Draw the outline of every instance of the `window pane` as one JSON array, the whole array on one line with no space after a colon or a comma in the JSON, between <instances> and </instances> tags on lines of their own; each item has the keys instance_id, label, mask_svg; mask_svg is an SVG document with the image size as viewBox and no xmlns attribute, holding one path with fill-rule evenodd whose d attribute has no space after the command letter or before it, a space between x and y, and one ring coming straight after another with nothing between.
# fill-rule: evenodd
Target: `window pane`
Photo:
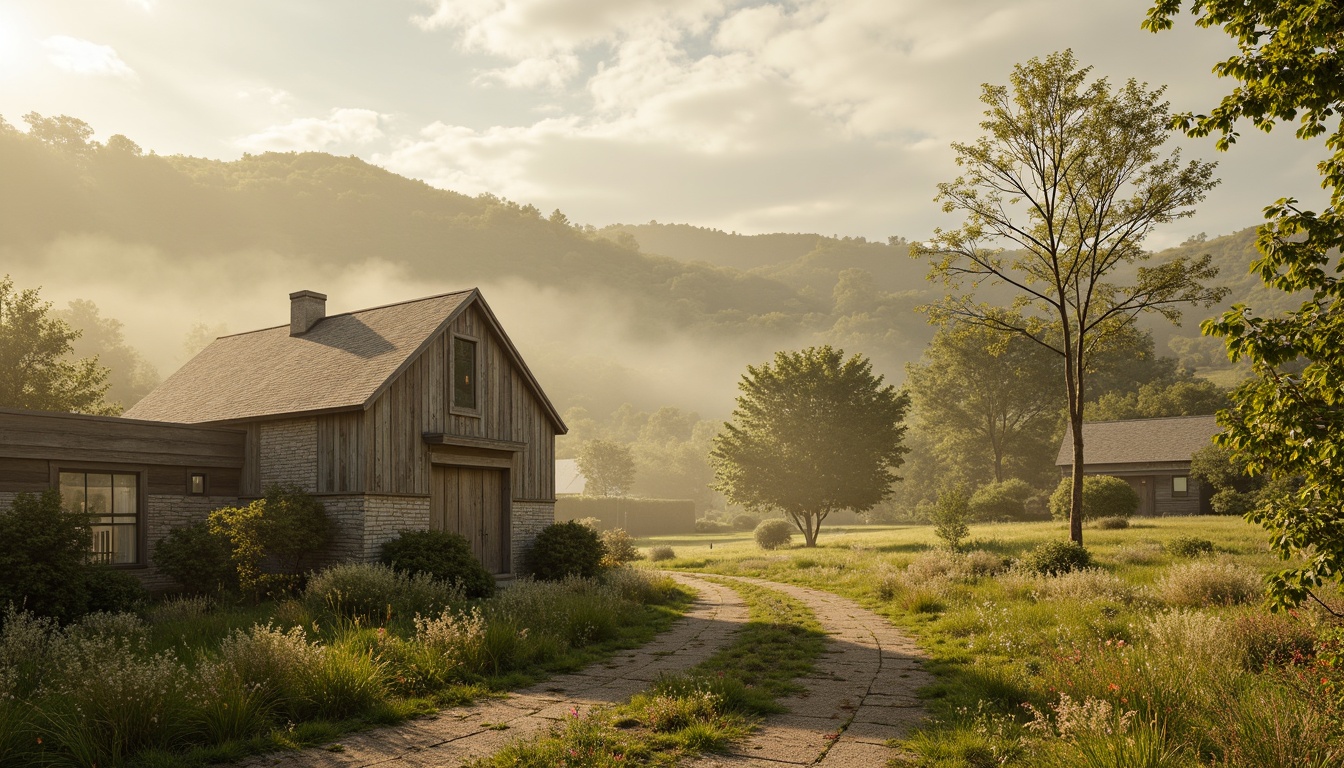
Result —
<instances>
[{"instance_id":1,"label":"window pane","mask_svg":"<svg viewBox=\"0 0 1344 768\"><path fill-rule=\"evenodd\" d=\"M89 473L86 477L87 494L86 499L87 504L86 511L93 515L102 516L110 515L112 511L112 475Z\"/></svg>"},{"instance_id":2,"label":"window pane","mask_svg":"<svg viewBox=\"0 0 1344 768\"><path fill-rule=\"evenodd\" d=\"M477 407L476 388L476 342L454 337L453 346L453 406L472 410Z\"/></svg>"},{"instance_id":3,"label":"window pane","mask_svg":"<svg viewBox=\"0 0 1344 768\"><path fill-rule=\"evenodd\" d=\"M73 473L61 472L60 477L60 493L63 507L66 511L80 513L84 512L85 498L85 477L83 473Z\"/></svg>"},{"instance_id":4,"label":"window pane","mask_svg":"<svg viewBox=\"0 0 1344 768\"><path fill-rule=\"evenodd\" d=\"M205 493L205 475L200 473L195 473L191 475L190 490L190 494L201 495Z\"/></svg>"},{"instance_id":5,"label":"window pane","mask_svg":"<svg viewBox=\"0 0 1344 768\"><path fill-rule=\"evenodd\" d=\"M114 532L113 543L112 564L132 564L136 562L137 531L135 525L117 525L112 527Z\"/></svg>"},{"instance_id":6,"label":"window pane","mask_svg":"<svg viewBox=\"0 0 1344 768\"><path fill-rule=\"evenodd\" d=\"M93 562L100 564L107 564L112 562L113 550L113 537L112 526L105 525L93 526L93 534L92 557Z\"/></svg>"},{"instance_id":7,"label":"window pane","mask_svg":"<svg viewBox=\"0 0 1344 768\"><path fill-rule=\"evenodd\" d=\"M135 475L123 474L113 475L113 499L112 512L117 515L133 515L137 512L136 485L137 479Z\"/></svg>"},{"instance_id":8,"label":"window pane","mask_svg":"<svg viewBox=\"0 0 1344 768\"><path fill-rule=\"evenodd\" d=\"M1179 494L1183 494L1187 493L1187 477L1183 476L1173 476L1173 493Z\"/></svg>"}]
</instances>

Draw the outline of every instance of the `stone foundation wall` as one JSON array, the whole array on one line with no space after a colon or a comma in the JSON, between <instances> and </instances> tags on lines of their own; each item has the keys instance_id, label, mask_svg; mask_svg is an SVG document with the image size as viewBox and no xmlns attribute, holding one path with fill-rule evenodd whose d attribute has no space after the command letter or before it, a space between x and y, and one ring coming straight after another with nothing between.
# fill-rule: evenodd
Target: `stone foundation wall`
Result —
<instances>
[{"instance_id":1,"label":"stone foundation wall","mask_svg":"<svg viewBox=\"0 0 1344 768\"><path fill-rule=\"evenodd\" d=\"M19 494L10 492L0 492L0 511L7 511L15 498Z\"/></svg>"},{"instance_id":2,"label":"stone foundation wall","mask_svg":"<svg viewBox=\"0 0 1344 768\"><path fill-rule=\"evenodd\" d=\"M555 502L521 501L516 500L511 503L511 572L516 575L525 571L524 554L532 545L541 530L555 521Z\"/></svg>"},{"instance_id":3,"label":"stone foundation wall","mask_svg":"<svg viewBox=\"0 0 1344 768\"><path fill-rule=\"evenodd\" d=\"M135 575L152 591L171 589L177 586L171 578L159 572L154 565L154 551L158 542L167 536L172 529L205 521L211 511L224 507L239 505L239 499L235 497L205 496L149 495L147 499L147 510L145 523L147 551L142 561L149 563L149 567L128 571Z\"/></svg>"},{"instance_id":4,"label":"stone foundation wall","mask_svg":"<svg viewBox=\"0 0 1344 768\"><path fill-rule=\"evenodd\" d=\"M377 559L381 545L385 542L396 537L399 532L409 530L427 530L430 526L430 496L396 496L366 495L365 500L365 521L363 537L364 558L371 561Z\"/></svg>"},{"instance_id":5,"label":"stone foundation wall","mask_svg":"<svg viewBox=\"0 0 1344 768\"><path fill-rule=\"evenodd\" d=\"M260 481L262 490L272 485L297 486L310 493L317 492L318 461L317 456L317 418L307 418L261 423L259 427L259 451Z\"/></svg>"}]
</instances>

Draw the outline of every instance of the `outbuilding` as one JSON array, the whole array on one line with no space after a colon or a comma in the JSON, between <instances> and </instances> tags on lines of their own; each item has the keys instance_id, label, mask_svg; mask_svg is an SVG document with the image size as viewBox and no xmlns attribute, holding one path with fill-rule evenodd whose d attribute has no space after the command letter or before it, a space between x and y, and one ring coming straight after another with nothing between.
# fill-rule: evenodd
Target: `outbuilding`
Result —
<instances>
[{"instance_id":1,"label":"outbuilding","mask_svg":"<svg viewBox=\"0 0 1344 768\"><path fill-rule=\"evenodd\" d=\"M1140 505L1137 514L1147 516L1210 514L1211 489L1190 475L1191 459L1197 451L1210 445L1213 437L1221 431L1213 416L1182 417L1086 422L1083 427L1085 456L1084 475L1110 475L1126 480L1139 495ZM1056 461L1064 477L1072 475L1073 451L1071 428L1067 430Z\"/></svg>"},{"instance_id":2,"label":"outbuilding","mask_svg":"<svg viewBox=\"0 0 1344 768\"><path fill-rule=\"evenodd\" d=\"M348 560L373 560L381 544L403 530L433 528L462 533L489 572L511 575L536 534L555 518L554 440L566 427L478 290L469 290L328 316L324 294L303 290L290 295L291 324L218 338L120 418L0 410L0 504L17 492L61 488L63 502L91 510L103 498L102 483L110 476L113 541L137 542L112 551L109 563L135 570L150 587L169 585L153 568L153 545L170 527L203 519L211 509L257 497L270 485L295 486L318 497L339 526L333 557ZM74 492L75 474L85 476L84 494Z\"/></svg>"}]
</instances>

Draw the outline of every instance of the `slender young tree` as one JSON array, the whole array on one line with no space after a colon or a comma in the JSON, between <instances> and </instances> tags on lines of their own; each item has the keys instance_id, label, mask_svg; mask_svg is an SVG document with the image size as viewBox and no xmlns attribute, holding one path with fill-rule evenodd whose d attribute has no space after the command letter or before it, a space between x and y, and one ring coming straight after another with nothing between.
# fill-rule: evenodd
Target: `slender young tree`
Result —
<instances>
[{"instance_id":1,"label":"slender young tree","mask_svg":"<svg viewBox=\"0 0 1344 768\"><path fill-rule=\"evenodd\" d=\"M964 213L966 221L954 231L937 230L930 241L911 245L912 256L931 259L931 274L956 291L926 308L935 322L957 321L1027 338L1063 357L1063 380L1073 441L1073 488L1070 521L1071 539L1082 542L1083 415L1088 371L1096 355L1134 332L1134 320L1142 312L1157 312L1177 322L1183 303L1213 304L1226 292L1203 285L1217 273L1208 254L1194 260L1179 258L1147 267L1142 242L1156 225L1193 214L1193 208L1216 183L1212 163L1193 161L1182 165L1178 151L1164 157L1159 153L1167 138L1168 104L1161 101L1162 89L1150 90L1132 80L1114 92L1105 78L1088 83L1090 68L1080 68L1070 50L1015 66L1008 87L985 84L981 99L988 107L981 127L986 133L974 144L953 144L963 175L938 187L944 211ZM1016 294L1009 307L979 302L974 290L986 283L1005 286Z\"/></svg>"},{"instance_id":2,"label":"slender young tree","mask_svg":"<svg viewBox=\"0 0 1344 768\"><path fill-rule=\"evenodd\" d=\"M1193 0L1189 5L1199 27L1221 27L1237 43L1238 53L1214 65L1214 73L1237 80L1237 87L1207 115L1178 114L1172 123L1192 136L1217 135L1217 149L1228 150L1238 137L1237 128L1242 119L1267 132L1279 121L1298 123L1297 138L1323 141L1326 157L1317 165L1330 201L1320 213L1303 208L1295 198L1282 198L1265 209L1267 223L1258 230L1257 247L1262 255L1252 266L1267 286L1305 297L1298 310L1265 316L1240 303L1202 328L1207 335L1224 337L1231 360L1248 360L1256 377L1234 391L1232 407L1218 415L1225 432L1217 438L1248 471L1283 489L1282 493L1263 493L1247 518L1270 530L1272 546L1284 559L1299 558L1296 564L1270 576L1268 594L1275 608L1298 605L1327 583L1344 581L1344 395L1344 264L1339 253L1344 246L1344 5L1336 0ZM1156 0L1142 26L1154 32L1168 28L1186 3L1182 0Z\"/></svg>"},{"instance_id":3,"label":"slender young tree","mask_svg":"<svg viewBox=\"0 0 1344 768\"><path fill-rule=\"evenodd\" d=\"M714 440L710 458L715 470L716 487L731 501L754 511L783 512L803 534L806 546L815 547L822 521L834 510L849 509L862 513L892 494L893 471L904 462L904 419L909 406L909 395L883 383L883 377L872 372L870 362L860 354L845 360L843 351L824 346L793 352L778 352L772 363L749 367L739 383L740 394L732 418Z\"/></svg>"}]
</instances>

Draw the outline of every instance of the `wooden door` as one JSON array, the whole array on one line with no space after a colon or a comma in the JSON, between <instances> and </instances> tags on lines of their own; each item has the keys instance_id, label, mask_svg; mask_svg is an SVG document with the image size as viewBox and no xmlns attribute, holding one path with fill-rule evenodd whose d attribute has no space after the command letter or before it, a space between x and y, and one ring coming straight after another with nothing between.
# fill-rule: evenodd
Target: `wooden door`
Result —
<instances>
[{"instance_id":1,"label":"wooden door","mask_svg":"<svg viewBox=\"0 0 1344 768\"><path fill-rule=\"evenodd\" d=\"M1129 477L1125 478L1138 494L1139 500L1139 506L1137 510L1137 516L1153 516L1156 511L1156 476L1143 476L1141 477Z\"/></svg>"},{"instance_id":2,"label":"wooden door","mask_svg":"<svg viewBox=\"0 0 1344 768\"><path fill-rule=\"evenodd\" d=\"M431 528L461 534L471 545L473 552L490 573L500 574L509 572L509 537L506 470L434 465L431 486Z\"/></svg>"}]
</instances>

